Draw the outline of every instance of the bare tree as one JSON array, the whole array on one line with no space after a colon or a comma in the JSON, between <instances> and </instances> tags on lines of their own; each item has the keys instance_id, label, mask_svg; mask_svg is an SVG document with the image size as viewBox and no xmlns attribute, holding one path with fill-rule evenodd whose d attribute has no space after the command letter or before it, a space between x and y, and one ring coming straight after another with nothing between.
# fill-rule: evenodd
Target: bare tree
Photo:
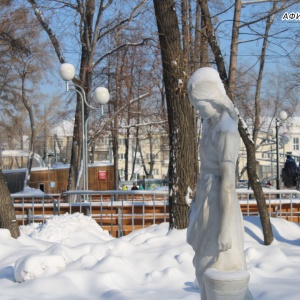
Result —
<instances>
[{"instance_id":1,"label":"bare tree","mask_svg":"<svg viewBox=\"0 0 300 300\"><path fill-rule=\"evenodd\" d=\"M171 0L162 1L158 0L153 0L157 23L161 52L164 82L166 94L169 128L170 160L169 164L170 196L169 200L170 210L170 228L182 229L188 227L188 217L189 205L186 200L189 195L189 191L194 189L198 172L197 155L196 127L195 114L193 109L189 102L186 91L186 86L188 73L186 57L182 45L175 5L175 1Z\"/></svg>"},{"instance_id":2,"label":"bare tree","mask_svg":"<svg viewBox=\"0 0 300 300\"><path fill-rule=\"evenodd\" d=\"M114 13L119 14L119 17L111 18L106 17L106 13L112 13L109 10L114 2L113 0L103 1L98 2L94 1L79 1L51 1L51 14L66 12L65 13L70 14L70 19L69 30L73 29L74 42L79 41L78 47L80 59L80 69L78 78L73 79L73 82L82 87L87 97L87 102L90 103L90 95L92 91L93 73L96 68L110 55L125 47L140 45L144 44L146 39L141 38L137 41L132 41L117 45L113 48L103 54L98 48L101 43L106 43L110 34L122 32L135 17L140 8L144 3L144 1L136 1L132 9L119 9L119 11ZM81 100L78 94L75 118L73 141L74 151L72 151L68 189L74 189L78 178L78 171L81 163L82 137L80 133L82 127L81 125L84 120L81 120ZM41 7L44 4L49 7L49 4L44 1L28 0L33 10L35 15L51 41L60 63L64 63L66 61L63 50L63 42L51 27L50 19L44 18ZM88 109L85 109L85 120L88 115ZM74 36L77 31L78 37Z\"/></svg>"},{"instance_id":3,"label":"bare tree","mask_svg":"<svg viewBox=\"0 0 300 300\"><path fill-rule=\"evenodd\" d=\"M13 238L17 238L20 234L15 212L14 208L8 187L4 177L2 173L2 169L0 169L0 224L0 228L5 228L9 230ZM9 36L8 40L4 39L9 48L11 48L13 43L13 37L10 31L5 31L1 24L0 33L1 31L1 39L6 36L6 32ZM1 10L5 7L10 4L10 1L0 3ZM1 89L0 96L2 93L2 87ZM1 45L3 41L2 39Z\"/></svg>"}]
</instances>

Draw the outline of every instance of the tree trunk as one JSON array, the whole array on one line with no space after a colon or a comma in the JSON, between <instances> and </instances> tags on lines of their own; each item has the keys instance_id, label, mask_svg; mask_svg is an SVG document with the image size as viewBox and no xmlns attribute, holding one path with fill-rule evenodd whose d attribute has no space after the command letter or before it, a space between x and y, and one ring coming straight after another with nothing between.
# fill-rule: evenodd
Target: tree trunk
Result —
<instances>
[{"instance_id":1,"label":"tree trunk","mask_svg":"<svg viewBox=\"0 0 300 300\"><path fill-rule=\"evenodd\" d=\"M21 98L24 105L28 113L30 122L31 134L29 149L30 149L30 153L28 157L27 168L26 176L25 179L24 184L24 188L29 185L28 184L29 180L30 182L30 178L32 166L35 151L36 131L36 130L34 118L32 107L28 101L27 102L26 93L25 84L27 73L25 72L22 77L22 81L21 90L22 91Z\"/></svg>"},{"instance_id":2,"label":"tree trunk","mask_svg":"<svg viewBox=\"0 0 300 300\"><path fill-rule=\"evenodd\" d=\"M0 228L7 229L10 231L12 237L15 238L20 237L20 233L18 223L16 219L16 216L14 207L12 203L11 197L4 177L2 173L2 170L0 170Z\"/></svg>"},{"instance_id":3,"label":"tree trunk","mask_svg":"<svg viewBox=\"0 0 300 300\"><path fill-rule=\"evenodd\" d=\"M262 85L263 75L264 70L265 58L267 50L268 43L269 31L273 22L272 20L274 20L274 15L267 17L265 31L264 35L263 42L260 59L260 63L258 76L256 85L255 100L255 118L253 130L253 140L256 146L257 140L260 128L260 118L261 112L260 97ZM273 6L272 10L274 11L276 8L276 3L274 3Z\"/></svg>"},{"instance_id":4,"label":"tree trunk","mask_svg":"<svg viewBox=\"0 0 300 300\"><path fill-rule=\"evenodd\" d=\"M170 156L169 167L169 182L170 195L169 199L170 215L170 228L182 229L188 227L188 219L189 203L187 203L186 198L189 194L190 190L194 190L198 172L198 166L197 149L195 113L188 99L186 90L187 76L186 63L181 46L180 34L177 17L175 9L175 2L172 0L160 1L162 0L154 0L154 5L160 43L163 71L163 76L165 87L168 113L169 131Z\"/></svg>"},{"instance_id":5,"label":"tree trunk","mask_svg":"<svg viewBox=\"0 0 300 300\"><path fill-rule=\"evenodd\" d=\"M242 121L240 119L238 128L240 135L246 148L247 156L247 169L249 181L255 195L257 203L264 236L264 241L265 245L269 245L273 240L273 235L272 228L264 196L261 185L260 186L256 168L255 146L249 135L249 134ZM236 71L236 63L231 63L230 70L230 83L228 79L222 54L217 42L217 39L214 33L214 29L212 24L210 14L208 9L207 0L198 0L200 4L203 14L202 16L206 27L206 32L210 46L215 56L217 66L220 76L223 81L229 97L232 100L234 96L233 89L235 85ZM235 16L233 24L233 37L231 55L236 54L237 53L238 31L240 8L241 4L239 0L236 3L235 12Z\"/></svg>"},{"instance_id":6,"label":"tree trunk","mask_svg":"<svg viewBox=\"0 0 300 300\"><path fill-rule=\"evenodd\" d=\"M81 133L82 124L81 111L81 104L77 102L81 100L77 100L77 101L74 126L73 132L72 151L71 149L70 166L69 173L67 190L75 190L78 186L78 176L80 168L82 157L82 138L80 133Z\"/></svg>"},{"instance_id":7,"label":"tree trunk","mask_svg":"<svg viewBox=\"0 0 300 300\"><path fill-rule=\"evenodd\" d=\"M264 236L264 241L265 245L270 245L274 238L271 224L267 208L263 191L258 178L256 167L255 146L253 142L249 138L248 134L243 127L241 120L239 123L239 131L245 145L247 154L247 170L249 181L254 193L257 203L258 208Z\"/></svg>"}]
</instances>

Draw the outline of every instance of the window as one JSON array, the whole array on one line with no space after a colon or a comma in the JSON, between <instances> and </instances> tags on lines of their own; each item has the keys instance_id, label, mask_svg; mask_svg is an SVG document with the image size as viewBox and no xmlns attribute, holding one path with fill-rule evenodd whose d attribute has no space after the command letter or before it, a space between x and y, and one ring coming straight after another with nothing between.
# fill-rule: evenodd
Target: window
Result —
<instances>
[{"instance_id":1,"label":"window","mask_svg":"<svg viewBox=\"0 0 300 300\"><path fill-rule=\"evenodd\" d=\"M119 155L118 153L118 158L121 160L125 160L125 153L120 153Z\"/></svg>"},{"instance_id":2,"label":"window","mask_svg":"<svg viewBox=\"0 0 300 300\"><path fill-rule=\"evenodd\" d=\"M299 150L299 138L293 138L293 150Z\"/></svg>"},{"instance_id":3,"label":"window","mask_svg":"<svg viewBox=\"0 0 300 300\"><path fill-rule=\"evenodd\" d=\"M162 159L165 160L169 160L169 151L163 151L162 154Z\"/></svg>"},{"instance_id":4,"label":"window","mask_svg":"<svg viewBox=\"0 0 300 300\"><path fill-rule=\"evenodd\" d=\"M262 152L262 158L270 158L268 159L272 158L272 153L268 152Z\"/></svg>"},{"instance_id":5,"label":"window","mask_svg":"<svg viewBox=\"0 0 300 300\"><path fill-rule=\"evenodd\" d=\"M99 139L100 145L103 144L108 145L109 143L109 137L103 137Z\"/></svg>"},{"instance_id":6,"label":"window","mask_svg":"<svg viewBox=\"0 0 300 300\"><path fill-rule=\"evenodd\" d=\"M123 138L119 139L118 140L118 144L121 145L125 145L125 139Z\"/></svg>"},{"instance_id":7,"label":"window","mask_svg":"<svg viewBox=\"0 0 300 300\"><path fill-rule=\"evenodd\" d=\"M109 160L109 151L99 151L98 154L97 160L102 161Z\"/></svg>"},{"instance_id":8,"label":"window","mask_svg":"<svg viewBox=\"0 0 300 300\"><path fill-rule=\"evenodd\" d=\"M159 169L153 169L153 170L152 174L155 175L159 175Z\"/></svg>"}]
</instances>

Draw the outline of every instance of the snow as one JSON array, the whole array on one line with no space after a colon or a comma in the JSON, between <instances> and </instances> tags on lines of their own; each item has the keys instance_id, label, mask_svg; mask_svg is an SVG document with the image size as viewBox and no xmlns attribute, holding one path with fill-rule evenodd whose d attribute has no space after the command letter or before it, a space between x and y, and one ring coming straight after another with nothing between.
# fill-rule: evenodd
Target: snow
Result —
<instances>
[{"instance_id":1,"label":"snow","mask_svg":"<svg viewBox=\"0 0 300 300\"><path fill-rule=\"evenodd\" d=\"M158 186L153 189L155 191L160 191L158 190L163 191L169 191L169 187L167 186Z\"/></svg>"},{"instance_id":2,"label":"snow","mask_svg":"<svg viewBox=\"0 0 300 300\"><path fill-rule=\"evenodd\" d=\"M40 195L42 196L46 194L39 189L32 188L28 186L27 186L23 188L25 189L24 190L13 194L12 195L26 196L27 195Z\"/></svg>"},{"instance_id":3,"label":"snow","mask_svg":"<svg viewBox=\"0 0 300 300\"><path fill-rule=\"evenodd\" d=\"M12 238L8 230L0 228L0 299L110 299L121 300L160 299L169 300L173 299L198 300L200 296L195 280L194 269L192 264L193 250L186 242L186 230L169 230L167 222L136 231L121 238L113 238L89 217L78 213L51 217L46 224L33 224L21 227L21 236L17 239ZM275 238L271 246L263 246L263 236L259 218L255 217L245 217L245 251L250 279L249 287L255 299L278 299L291 300L298 299L300 290L300 228L298 224L279 219L271 219Z\"/></svg>"},{"instance_id":4,"label":"snow","mask_svg":"<svg viewBox=\"0 0 300 300\"><path fill-rule=\"evenodd\" d=\"M58 164L54 163L49 167L34 167L33 166L32 171L44 171L50 169L48 170L57 169L68 169L70 168L70 164L56 163ZM113 165L114 164L108 161L96 161L93 163L89 163L88 166L91 167L109 166Z\"/></svg>"},{"instance_id":5,"label":"snow","mask_svg":"<svg viewBox=\"0 0 300 300\"><path fill-rule=\"evenodd\" d=\"M193 88L197 86L195 85L205 82L205 84L209 83L215 87L214 89L209 88L208 91L210 91L206 94L212 94L216 91L220 92L224 97L226 94L226 92L223 84L220 78L219 73L214 69L209 67L205 67L197 70L193 73L188 82L188 90L192 89ZM204 89L204 86L201 86L201 89ZM215 99L212 97L213 98L208 98L205 99Z\"/></svg>"},{"instance_id":6,"label":"snow","mask_svg":"<svg viewBox=\"0 0 300 300\"><path fill-rule=\"evenodd\" d=\"M27 172L27 168L17 168L19 169L14 169L2 170L2 173L6 174L9 173L25 173Z\"/></svg>"}]
</instances>

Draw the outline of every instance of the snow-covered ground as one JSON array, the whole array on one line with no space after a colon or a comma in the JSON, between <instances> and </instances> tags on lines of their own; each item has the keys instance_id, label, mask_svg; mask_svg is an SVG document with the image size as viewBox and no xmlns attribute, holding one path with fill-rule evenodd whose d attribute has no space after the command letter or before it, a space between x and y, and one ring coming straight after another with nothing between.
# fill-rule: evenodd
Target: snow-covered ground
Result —
<instances>
[{"instance_id":1,"label":"snow-covered ground","mask_svg":"<svg viewBox=\"0 0 300 300\"><path fill-rule=\"evenodd\" d=\"M120 300L161 299L168 300L175 299L200 300L199 290L194 283L195 277L192 263L193 251L186 241L186 230L176 230L168 231L168 224L155 225L145 229L135 231L124 237L116 239L111 237L91 219L81 214L66 215L62 216L54 216L44 225L38 224L22 227L22 233L18 240L11 238L8 230L0 229L0 299L79 299L109 299ZM249 272L251 277L249 287L255 299L267 300L272 299L295 300L300 298L300 225L279 219L272 219L275 240L271 246L264 246L260 223L258 217L245 217L245 252Z\"/></svg>"}]
</instances>

